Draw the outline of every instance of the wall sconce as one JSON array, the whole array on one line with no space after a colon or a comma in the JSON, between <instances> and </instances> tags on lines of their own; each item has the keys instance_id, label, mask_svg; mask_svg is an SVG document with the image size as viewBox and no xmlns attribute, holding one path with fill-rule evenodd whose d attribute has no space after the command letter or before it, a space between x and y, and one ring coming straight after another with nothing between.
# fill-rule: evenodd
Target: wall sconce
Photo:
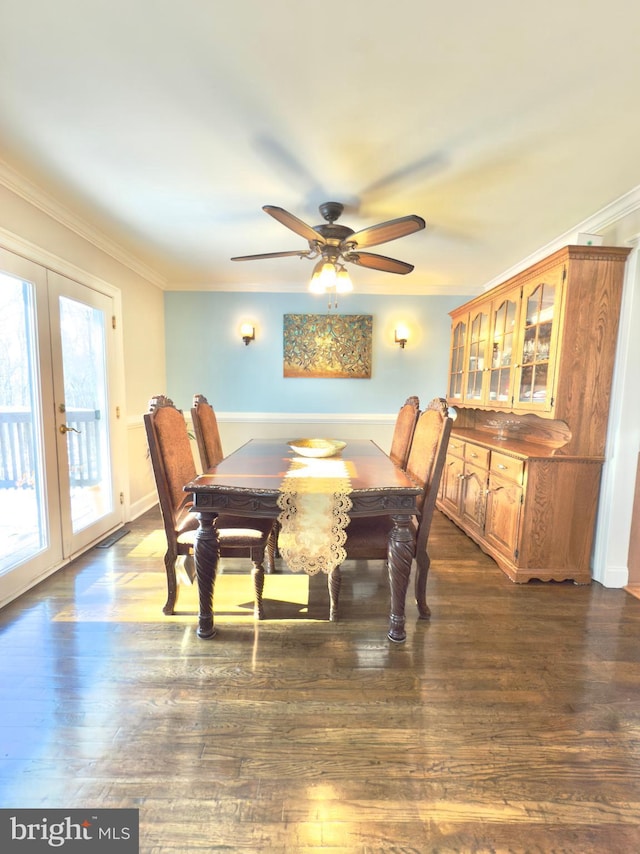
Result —
<instances>
[{"instance_id":1,"label":"wall sconce","mask_svg":"<svg viewBox=\"0 0 640 854\"><path fill-rule=\"evenodd\" d=\"M398 325L395 330L394 337L395 343L399 344L400 348L404 349L407 342L409 338L409 332L406 326L402 325Z\"/></svg>"},{"instance_id":2,"label":"wall sconce","mask_svg":"<svg viewBox=\"0 0 640 854\"><path fill-rule=\"evenodd\" d=\"M245 345L249 345L250 341L255 340L255 327L250 324L246 323L242 324L240 332Z\"/></svg>"}]
</instances>

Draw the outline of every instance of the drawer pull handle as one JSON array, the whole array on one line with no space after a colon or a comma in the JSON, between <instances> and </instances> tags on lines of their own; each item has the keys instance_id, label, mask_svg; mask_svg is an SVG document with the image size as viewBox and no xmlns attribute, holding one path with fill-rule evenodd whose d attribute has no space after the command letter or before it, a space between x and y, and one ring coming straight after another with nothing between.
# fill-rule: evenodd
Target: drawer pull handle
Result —
<instances>
[{"instance_id":1,"label":"drawer pull handle","mask_svg":"<svg viewBox=\"0 0 640 854\"><path fill-rule=\"evenodd\" d=\"M476 453L471 453L471 458L476 459L478 458L478 454Z\"/></svg>"},{"instance_id":2,"label":"drawer pull handle","mask_svg":"<svg viewBox=\"0 0 640 854\"><path fill-rule=\"evenodd\" d=\"M505 470L509 467L503 464L498 464L497 468L503 470Z\"/></svg>"}]
</instances>

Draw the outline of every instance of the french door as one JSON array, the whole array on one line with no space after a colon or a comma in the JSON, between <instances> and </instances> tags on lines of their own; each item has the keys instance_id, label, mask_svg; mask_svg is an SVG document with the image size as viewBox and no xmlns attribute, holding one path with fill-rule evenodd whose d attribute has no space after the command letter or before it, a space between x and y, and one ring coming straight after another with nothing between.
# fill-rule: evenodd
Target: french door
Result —
<instances>
[{"instance_id":1,"label":"french door","mask_svg":"<svg viewBox=\"0 0 640 854\"><path fill-rule=\"evenodd\" d=\"M112 333L113 298L0 249L0 605L8 601L68 561L122 522L122 508L112 466L114 442L114 337Z\"/></svg>"}]
</instances>

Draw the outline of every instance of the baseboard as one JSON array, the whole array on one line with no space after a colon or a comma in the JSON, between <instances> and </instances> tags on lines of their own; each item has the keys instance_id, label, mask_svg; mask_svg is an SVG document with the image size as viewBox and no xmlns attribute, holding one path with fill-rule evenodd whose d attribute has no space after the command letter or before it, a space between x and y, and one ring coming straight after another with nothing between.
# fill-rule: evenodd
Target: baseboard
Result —
<instances>
[{"instance_id":1,"label":"baseboard","mask_svg":"<svg viewBox=\"0 0 640 854\"><path fill-rule=\"evenodd\" d=\"M627 566L606 566L601 577L594 575L594 580L597 581L607 588L623 588L627 586L629 582L629 574Z\"/></svg>"},{"instance_id":2,"label":"baseboard","mask_svg":"<svg viewBox=\"0 0 640 854\"><path fill-rule=\"evenodd\" d=\"M128 522L132 521L138 518L158 504L158 499L157 494L154 492L147 495L130 505L127 521Z\"/></svg>"}]
</instances>

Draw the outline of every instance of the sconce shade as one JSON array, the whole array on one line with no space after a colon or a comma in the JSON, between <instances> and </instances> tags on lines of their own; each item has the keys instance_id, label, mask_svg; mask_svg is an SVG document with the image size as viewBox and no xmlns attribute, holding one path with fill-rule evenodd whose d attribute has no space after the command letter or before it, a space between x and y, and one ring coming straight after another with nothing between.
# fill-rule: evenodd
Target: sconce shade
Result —
<instances>
[{"instance_id":1,"label":"sconce shade","mask_svg":"<svg viewBox=\"0 0 640 854\"><path fill-rule=\"evenodd\" d=\"M406 326L399 324L395 330L394 337L395 343L398 343L401 348L404 349L409 338L409 332Z\"/></svg>"},{"instance_id":2,"label":"sconce shade","mask_svg":"<svg viewBox=\"0 0 640 854\"><path fill-rule=\"evenodd\" d=\"M243 340L245 345L249 345L250 341L255 340L255 327L251 324L246 323L241 325L241 336Z\"/></svg>"}]
</instances>

